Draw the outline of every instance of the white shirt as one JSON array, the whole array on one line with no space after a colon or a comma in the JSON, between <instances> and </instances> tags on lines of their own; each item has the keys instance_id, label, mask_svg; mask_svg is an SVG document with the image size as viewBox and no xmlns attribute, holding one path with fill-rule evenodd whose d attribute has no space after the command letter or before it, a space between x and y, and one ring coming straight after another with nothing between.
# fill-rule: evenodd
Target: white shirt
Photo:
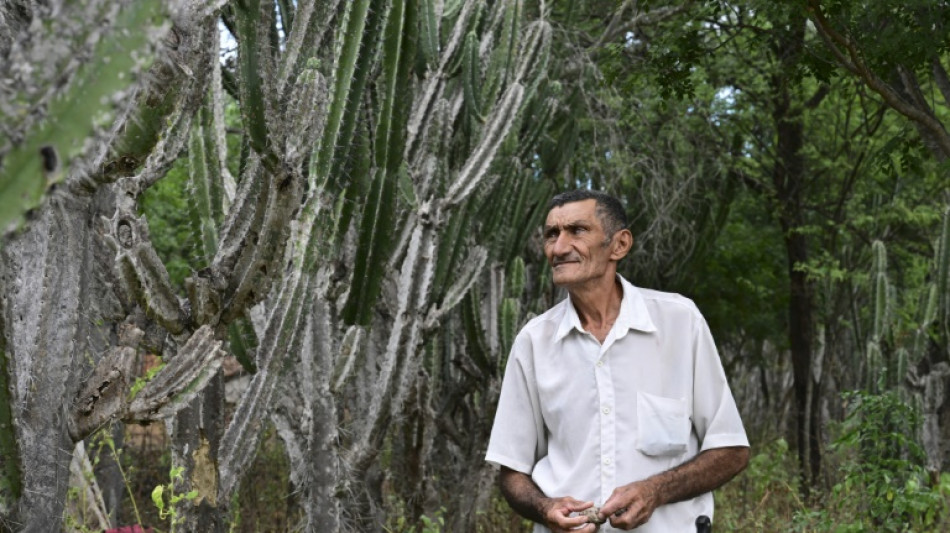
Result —
<instances>
[{"instance_id":1,"label":"white shirt","mask_svg":"<svg viewBox=\"0 0 950 533\"><path fill-rule=\"evenodd\" d=\"M749 444L708 326L693 302L680 295L636 288L620 276L623 292L619 316L602 344L583 328L569 297L527 324L516 337L508 361L486 460L530 475L548 497L570 496L602 506L615 488L677 466L707 449ZM707 493L693 499L657 508L648 522L633 531L662 533L695 532L695 520L701 513L713 518L712 493ZM600 531L615 531L607 522ZM550 531L536 524L535 533Z\"/></svg>"}]
</instances>

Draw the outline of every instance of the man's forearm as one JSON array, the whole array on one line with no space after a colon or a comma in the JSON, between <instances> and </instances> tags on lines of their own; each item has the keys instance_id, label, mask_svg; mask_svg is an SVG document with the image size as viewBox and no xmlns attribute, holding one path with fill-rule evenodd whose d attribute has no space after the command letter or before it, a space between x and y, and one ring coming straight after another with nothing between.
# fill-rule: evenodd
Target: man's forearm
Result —
<instances>
[{"instance_id":1,"label":"man's forearm","mask_svg":"<svg viewBox=\"0 0 950 533\"><path fill-rule=\"evenodd\" d=\"M546 496L528 475L502 466L499 479L500 488L503 495L510 507L523 517L538 523L544 523L543 513L541 503Z\"/></svg>"},{"instance_id":2,"label":"man's forearm","mask_svg":"<svg viewBox=\"0 0 950 533\"><path fill-rule=\"evenodd\" d=\"M720 487L744 469L749 461L749 447L729 447L727 448L716 448L704 451L689 461L669 470L650 477L644 480L656 489L660 505L674 503L690 499Z\"/></svg>"},{"instance_id":3,"label":"man's forearm","mask_svg":"<svg viewBox=\"0 0 950 533\"><path fill-rule=\"evenodd\" d=\"M551 498L545 495L529 475L502 467L499 479L501 491L510 507L523 517L546 526L555 533L593 533L597 530L594 524L589 523L589 517L581 512L592 508L593 502L583 502L569 496Z\"/></svg>"}]
</instances>

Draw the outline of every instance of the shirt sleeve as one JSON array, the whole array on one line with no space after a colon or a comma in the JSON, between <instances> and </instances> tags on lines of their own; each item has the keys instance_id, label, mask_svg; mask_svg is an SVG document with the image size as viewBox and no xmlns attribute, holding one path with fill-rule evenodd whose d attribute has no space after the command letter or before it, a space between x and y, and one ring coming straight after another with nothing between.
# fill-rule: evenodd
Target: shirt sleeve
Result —
<instances>
[{"instance_id":1,"label":"shirt sleeve","mask_svg":"<svg viewBox=\"0 0 950 533\"><path fill-rule=\"evenodd\" d=\"M515 339L507 364L485 460L495 466L504 466L526 474L531 474L538 460L546 454L547 444L532 363L530 340L522 333Z\"/></svg>"},{"instance_id":2,"label":"shirt sleeve","mask_svg":"<svg viewBox=\"0 0 950 533\"><path fill-rule=\"evenodd\" d=\"M748 447L749 443L735 401L728 384L714 340L704 319L699 315L694 323L694 349L693 424L699 438L701 451L716 448L738 446Z\"/></svg>"}]
</instances>

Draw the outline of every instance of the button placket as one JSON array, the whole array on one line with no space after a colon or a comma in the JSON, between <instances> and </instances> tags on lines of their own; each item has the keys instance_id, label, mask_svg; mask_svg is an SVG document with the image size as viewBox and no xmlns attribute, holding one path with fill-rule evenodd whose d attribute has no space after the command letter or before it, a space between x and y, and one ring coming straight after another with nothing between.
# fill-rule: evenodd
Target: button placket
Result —
<instances>
[{"instance_id":1,"label":"button placket","mask_svg":"<svg viewBox=\"0 0 950 533\"><path fill-rule=\"evenodd\" d=\"M595 365L595 373L600 407L600 446L601 458L600 465L601 477L600 481L601 505L609 496L615 487L616 420L614 411L611 407L614 403L614 392L610 366L605 360L605 354L601 353L601 357Z\"/></svg>"}]
</instances>

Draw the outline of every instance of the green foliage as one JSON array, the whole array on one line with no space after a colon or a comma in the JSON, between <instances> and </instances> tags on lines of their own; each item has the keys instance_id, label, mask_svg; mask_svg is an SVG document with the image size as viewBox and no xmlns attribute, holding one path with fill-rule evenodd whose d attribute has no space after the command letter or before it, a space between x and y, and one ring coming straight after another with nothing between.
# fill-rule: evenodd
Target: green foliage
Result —
<instances>
[{"instance_id":1,"label":"green foliage","mask_svg":"<svg viewBox=\"0 0 950 533\"><path fill-rule=\"evenodd\" d=\"M847 505L853 517L850 523L838 523L835 531L849 532L864 531L938 531L938 520L945 519L948 509L946 497L950 479L943 479L937 487L930 487L923 464L924 453L916 438L920 423L919 415L913 407L905 403L896 391L887 391L880 394L861 392L848 393L843 396L849 405L849 412L841 428L841 434L831 447L845 458L840 470L845 478L833 487L832 496L839 506Z\"/></svg>"},{"instance_id":2,"label":"green foliage","mask_svg":"<svg viewBox=\"0 0 950 533\"><path fill-rule=\"evenodd\" d=\"M795 458L790 454L788 444L783 438L753 445L753 454L746 470L735 479L715 493L716 508L715 521L716 531L788 531L787 525L795 515L805 510L806 506L799 496L799 479Z\"/></svg>"},{"instance_id":3,"label":"green foliage","mask_svg":"<svg viewBox=\"0 0 950 533\"><path fill-rule=\"evenodd\" d=\"M441 507L431 516L424 514L419 517L415 524L403 516L397 516L391 525L384 527L384 531L388 533L440 533L445 531L445 521L444 514L447 510L443 507Z\"/></svg>"},{"instance_id":4,"label":"green foliage","mask_svg":"<svg viewBox=\"0 0 950 533\"><path fill-rule=\"evenodd\" d=\"M158 356L158 364L148 369L144 376L137 376L134 382L130 388L129 399L134 399L137 394L141 391L154 376L165 367L165 363Z\"/></svg>"},{"instance_id":5,"label":"green foliage","mask_svg":"<svg viewBox=\"0 0 950 533\"><path fill-rule=\"evenodd\" d=\"M831 2L818 2L825 11L826 16L852 38L856 39L865 59L873 70L882 73L893 73L899 64L916 70L929 69L929 62L933 57L941 55L950 50L950 14L944 6L931 0L838 0Z\"/></svg>"},{"instance_id":6,"label":"green foliage","mask_svg":"<svg viewBox=\"0 0 950 533\"><path fill-rule=\"evenodd\" d=\"M749 336L755 339L776 342L782 347L787 341L778 333L787 330L785 311L788 305L787 263L782 249L780 232L769 221L769 215L764 205L744 194L733 205L727 221L715 241L701 260L693 263L687 279L688 283L682 290L695 300L718 340L724 342Z\"/></svg>"},{"instance_id":7,"label":"green foliage","mask_svg":"<svg viewBox=\"0 0 950 533\"><path fill-rule=\"evenodd\" d=\"M916 414L894 394L874 395L856 393L848 396L854 403L834 445L826 452L825 459L839 468L829 469L834 487L824 494L818 486L816 497L806 500L801 499L796 460L783 438L752 446L754 453L747 469L731 482L715 492L716 504L715 529L723 531L789 531L814 533L877 532L945 532L950 522L950 475L944 474L935 486L928 486L922 467L912 457L919 457L919 448L907 436L894 433L910 429L908 423L916 421Z\"/></svg>"},{"instance_id":8,"label":"green foliage","mask_svg":"<svg viewBox=\"0 0 950 533\"><path fill-rule=\"evenodd\" d=\"M174 533L176 526L180 525L181 521L176 508L179 503L183 501L192 501L198 497L198 491L194 490L184 493L175 493L175 485L183 482L183 477L184 467L178 467L172 467L169 473L170 479L168 483L158 485L152 490L151 497L152 501L159 513L159 518L169 520L169 532Z\"/></svg>"},{"instance_id":9,"label":"green foliage","mask_svg":"<svg viewBox=\"0 0 950 533\"><path fill-rule=\"evenodd\" d=\"M162 259L173 285L177 288L181 288L192 269L198 269L206 266L204 255L199 253L199 242L195 233L191 229L187 195L189 178L187 162L179 159L163 179L145 191L140 200L140 210L148 221L151 241L156 251Z\"/></svg>"}]
</instances>

